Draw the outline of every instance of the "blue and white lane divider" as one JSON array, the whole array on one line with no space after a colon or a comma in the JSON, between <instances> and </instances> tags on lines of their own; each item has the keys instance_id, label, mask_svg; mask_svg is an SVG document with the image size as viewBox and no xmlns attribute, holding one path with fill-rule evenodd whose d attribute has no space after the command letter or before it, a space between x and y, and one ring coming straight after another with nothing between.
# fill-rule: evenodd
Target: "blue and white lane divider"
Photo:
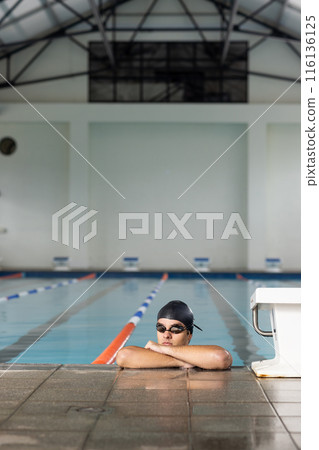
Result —
<instances>
[{"instance_id":1,"label":"blue and white lane divider","mask_svg":"<svg viewBox=\"0 0 319 450\"><path fill-rule=\"evenodd\" d=\"M132 323L136 326L143 316L146 311L146 310L160 289L163 284L167 279L167 274L164 274L162 278L156 286L146 298L144 302L138 309L134 315L129 319L128 323Z\"/></svg>"},{"instance_id":2,"label":"blue and white lane divider","mask_svg":"<svg viewBox=\"0 0 319 450\"><path fill-rule=\"evenodd\" d=\"M115 360L118 352L125 344L130 337L149 305L152 301L163 284L168 278L168 274L165 273L155 288L151 292L149 296L145 299L144 303L140 306L136 312L129 320L126 324L121 331L109 345L91 364L112 364Z\"/></svg>"},{"instance_id":3,"label":"blue and white lane divider","mask_svg":"<svg viewBox=\"0 0 319 450\"><path fill-rule=\"evenodd\" d=\"M68 285L77 283L84 280L89 279L95 278L96 274L94 273L86 276L69 280L68 280L50 285L37 288L26 291L24 291L4 297L0 297L0 302L7 301L14 299L20 298L25 296L42 292L60 287Z\"/></svg>"}]
</instances>

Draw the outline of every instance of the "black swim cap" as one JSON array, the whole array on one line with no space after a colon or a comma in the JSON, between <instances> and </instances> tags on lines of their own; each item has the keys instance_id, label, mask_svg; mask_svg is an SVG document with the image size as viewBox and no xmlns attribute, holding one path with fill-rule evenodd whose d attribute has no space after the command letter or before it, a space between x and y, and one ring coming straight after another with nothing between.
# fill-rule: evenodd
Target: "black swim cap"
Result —
<instances>
[{"instance_id":1,"label":"black swim cap","mask_svg":"<svg viewBox=\"0 0 319 450\"><path fill-rule=\"evenodd\" d=\"M157 316L157 321L161 318L165 318L173 320L177 320L183 323L188 330L193 334L193 326L194 326L202 331L198 326L193 323L194 319L193 313L191 309L184 302L177 300L173 300L175 301L171 301L161 308Z\"/></svg>"}]
</instances>

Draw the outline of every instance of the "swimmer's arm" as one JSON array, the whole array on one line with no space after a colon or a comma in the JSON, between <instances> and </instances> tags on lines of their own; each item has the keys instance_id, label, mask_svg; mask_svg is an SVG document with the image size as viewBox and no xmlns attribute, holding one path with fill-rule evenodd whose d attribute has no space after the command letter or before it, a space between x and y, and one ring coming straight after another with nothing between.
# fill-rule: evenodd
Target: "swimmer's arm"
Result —
<instances>
[{"instance_id":1,"label":"swimmer's arm","mask_svg":"<svg viewBox=\"0 0 319 450\"><path fill-rule=\"evenodd\" d=\"M173 357L153 351L150 349L133 346L129 346L121 348L117 354L116 362L120 367L127 368L133 368L137 369L148 368L165 368L174 367L187 368L191 367L191 365L183 361L177 359Z\"/></svg>"},{"instance_id":2,"label":"swimmer's arm","mask_svg":"<svg viewBox=\"0 0 319 450\"><path fill-rule=\"evenodd\" d=\"M229 368L232 363L232 357L230 353L222 347L214 345L199 345L171 346L161 345L149 340L146 346L155 352L169 356L194 366L204 369L217 369L224 370Z\"/></svg>"}]
</instances>

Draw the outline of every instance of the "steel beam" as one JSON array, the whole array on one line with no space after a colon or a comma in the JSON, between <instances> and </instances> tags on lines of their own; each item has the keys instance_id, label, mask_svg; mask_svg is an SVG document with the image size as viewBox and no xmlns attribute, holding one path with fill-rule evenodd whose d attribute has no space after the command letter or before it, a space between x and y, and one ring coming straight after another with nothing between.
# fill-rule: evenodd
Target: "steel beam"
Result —
<instances>
[{"instance_id":1,"label":"steel beam","mask_svg":"<svg viewBox=\"0 0 319 450\"><path fill-rule=\"evenodd\" d=\"M22 81L15 83L10 83L14 86L20 86L34 84L43 82L56 81L64 79L76 77L81 76L86 76L100 72L106 70L104 69L98 69L94 71L85 71L68 74L63 74L55 76L39 78L38 79ZM0 83L0 88L6 88L10 86L7 83L3 82L4 83ZM10 81L8 77L7 79Z\"/></svg>"},{"instance_id":2,"label":"steel beam","mask_svg":"<svg viewBox=\"0 0 319 450\"><path fill-rule=\"evenodd\" d=\"M136 29L131 37L129 42L132 43L134 40L137 34L141 29L147 18L148 17L155 6L158 0L153 0L153 1L148 8L143 16Z\"/></svg>"},{"instance_id":3,"label":"steel beam","mask_svg":"<svg viewBox=\"0 0 319 450\"><path fill-rule=\"evenodd\" d=\"M56 0L56 2L57 2L66 9L70 11L74 16L78 17L81 21L82 22L86 22L91 28L91 30L94 26L90 21L90 20L86 18L81 14L71 7L66 3L65 4L63 0Z\"/></svg>"},{"instance_id":4,"label":"steel beam","mask_svg":"<svg viewBox=\"0 0 319 450\"><path fill-rule=\"evenodd\" d=\"M286 32L284 32L280 30L271 24L268 23L260 19L254 18L256 17L251 17L248 13L243 11L242 9L238 8L237 13L240 16L247 18L253 22L271 30L275 36L284 38L285 37L289 40L300 40L300 38ZM216 8L218 4L221 8L229 10L231 7L227 4L220 0L206 0L208 1L216 6ZM242 30L237 28L236 31L247 32L247 30ZM259 33L251 32L251 34L257 34ZM263 34L266 35L267 37L267 34Z\"/></svg>"},{"instance_id":5,"label":"steel beam","mask_svg":"<svg viewBox=\"0 0 319 450\"><path fill-rule=\"evenodd\" d=\"M88 31L76 31L78 32L64 34L52 35L44 36L40 38L34 39L30 39L22 41L10 42L0 44L0 50L12 47L20 47L11 51L10 55L17 53L29 47L37 42L41 42L50 39L55 39L68 38L72 36L80 36L84 34L88 34ZM282 36L275 36L268 34L253 31L243 30L237 30L236 25L234 27L234 31L238 32L242 34L249 34L255 36L259 36L266 37L270 39L275 39L284 42L299 43L301 40L294 38L289 38ZM192 28L161 28L144 28L139 31L142 32L148 33L156 31L167 32L171 31L178 32L198 32ZM111 31L134 32L135 28L127 27L123 27L117 28L109 27L104 31ZM224 32L228 29L219 27L205 27L201 29L204 31L216 32L220 31ZM9 53L4 55L0 56L0 60L4 57L9 55ZM91 31L94 32L98 31L97 27Z\"/></svg>"},{"instance_id":6,"label":"steel beam","mask_svg":"<svg viewBox=\"0 0 319 450\"><path fill-rule=\"evenodd\" d=\"M40 78L38 79L23 81L15 83L10 83L16 86L20 86L34 84L43 82L56 81L69 78L81 76L87 76L96 74L105 70L104 68L102 69L98 69L94 71L85 71L69 74L64 74L56 76ZM278 80L291 82L295 82L297 80L287 77L266 73L250 71L243 71L235 69L229 69L230 72L233 72L239 76L241 75L247 77L248 75L257 76ZM7 83L0 83L0 89L8 87ZM110 76L109 79L113 80L113 76ZM103 79L108 79L107 77L103 77ZM229 79L228 75L225 79ZM296 83L300 83L299 79ZM214 78L218 79L219 77Z\"/></svg>"},{"instance_id":7,"label":"steel beam","mask_svg":"<svg viewBox=\"0 0 319 450\"><path fill-rule=\"evenodd\" d=\"M6 23L2 25L2 29L16 23L33 15L43 10L53 4L54 4L55 0L52 0L52 2L47 1L43 7L40 6L30 10L22 14L18 17L15 17L7 21L6 22ZM1 0L3 1L5 0Z\"/></svg>"},{"instance_id":8,"label":"steel beam","mask_svg":"<svg viewBox=\"0 0 319 450\"><path fill-rule=\"evenodd\" d=\"M230 43L230 36L234 26L235 15L236 16L239 4L239 0L233 0L233 5L232 7L230 19L228 25L226 36L224 42L224 44L221 59L221 65L224 65L225 61L227 57Z\"/></svg>"},{"instance_id":9,"label":"steel beam","mask_svg":"<svg viewBox=\"0 0 319 450\"><path fill-rule=\"evenodd\" d=\"M195 28L198 32L200 36L204 42L207 42L207 40L204 34L203 33L203 29L200 27L185 3L184 2L183 0L179 0L180 3L184 9L187 15L193 24Z\"/></svg>"},{"instance_id":10,"label":"steel beam","mask_svg":"<svg viewBox=\"0 0 319 450\"><path fill-rule=\"evenodd\" d=\"M280 25L281 20L285 9L288 3L288 0L284 0L281 4L281 6L278 16L277 21L277 25Z\"/></svg>"},{"instance_id":11,"label":"steel beam","mask_svg":"<svg viewBox=\"0 0 319 450\"><path fill-rule=\"evenodd\" d=\"M17 0L15 4L6 12L0 20L0 26L1 24L14 10L22 1L23 0Z\"/></svg>"},{"instance_id":12,"label":"steel beam","mask_svg":"<svg viewBox=\"0 0 319 450\"><path fill-rule=\"evenodd\" d=\"M290 49L300 58L301 58L301 54L289 41L287 44Z\"/></svg>"},{"instance_id":13,"label":"steel beam","mask_svg":"<svg viewBox=\"0 0 319 450\"><path fill-rule=\"evenodd\" d=\"M39 57L41 53L46 50L46 48L50 45L52 41L51 40L47 42L36 52L36 53L23 67L12 79L11 82L13 85L19 77L26 71L35 60Z\"/></svg>"},{"instance_id":14,"label":"steel beam","mask_svg":"<svg viewBox=\"0 0 319 450\"><path fill-rule=\"evenodd\" d=\"M279 13L275 22L275 26L278 28L280 24L284 10L287 4L288 0L284 0L281 6ZM258 42L253 45L253 48L255 48L257 47L264 42L267 38L267 36L263 37L262 37Z\"/></svg>"},{"instance_id":15,"label":"steel beam","mask_svg":"<svg viewBox=\"0 0 319 450\"><path fill-rule=\"evenodd\" d=\"M73 27L78 25L84 21L94 17L93 13L90 9L89 12L85 18L82 14L82 18L78 20L73 21L67 25L62 26L59 30L52 31L40 37L39 37L18 42L8 43L1 45L0 44L0 48L19 47L9 52L4 55L0 56L0 60L9 55L12 55L19 52L24 50L32 45L37 42L66 37L79 35L88 33L88 31L75 32L70 34L66 33L69 29ZM130 0L116 0L107 4L102 10L103 12L107 11L116 5L123 4ZM95 32L99 30L95 25L91 31ZM43 8L38 8L33 10L33 12L37 12ZM23 16L27 18L27 15ZM46 7L49 5L47 3Z\"/></svg>"},{"instance_id":16,"label":"steel beam","mask_svg":"<svg viewBox=\"0 0 319 450\"><path fill-rule=\"evenodd\" d=\"M18 46L22 46L21 50L35 43L47 40L51 38L54 39L63 38L73 36L77 36L90 33L98 31L97 26L91 31L79 31L71 33L60 34L54 34L32 39L0 44L0 48L6 48ZM246 30L238 30L236 25L234 25L234 31L238 32L242 34L246 34L264 37L267 37L285 42L291 42L295 43L300 41L300 39L283 36L276 36L269 34L254 31ZM179 32L198 32L192 28L185 28L187 27L177 28L173 27L167 28L160 27L154 28L149 27L147 28L144 27L139 31L148 33L153 32L172 32L170 31ZM104 30L107 31L134 32L135 28L129 27L108 27ZM216 27L201 27L201 30L211 32L226 32L228 28ZM16 49L16 53L20 49Z\"/></svg>"},{"instance_id":17,"label":"steel beam","mask_svg":"<svg viewBox=\"0 0 319 450\"><path fill-rule=\"evenodd\" d=\"M115 67L115 62L113 54L111 47L107 38L106 32L103 26L98 9L96 5L95 0L88 0L88 1L91 6L92 11L95 18L96 23L101 35L104 47L107 55L110 61L113 68Z\"/></svg>"},{"instance_id":18,"label":"steel beam","mask_svg":"<svg viewBox=\"0 0 319 450\"><path fill-rule=\"evenodd\" d=\"M87 47L72 36L68 36L69 39L76 45L82 49L86 52L91 53L88 47Z\"/></svg>"},{"instance_id":19,"label":"steel beam","mask_svg":"<svg viewBox=\"0 0 319 450\"><path fill-rule=\"evenodd\" d=\"M266 78L279 80L284 81L293 82L291 83L296 82L296 79L279 75L272 74L268 73L252 71L242 71L238 69L234 69L230 68L228 70L235 73L249 75L264 77ZM298 80L297 83L300 83L300 80Z\"/></svg>"},{"instance_id":20,"label":"steel beam","mask_svg":"<svg viewBox=\"0 0 319 450\"><path fill-rule=\"evenodd\" d=\"M6 66L6 75L7 79L10 79L11 73L11 57L9 56L7 57Z\"/></svg>"},{"instance_id":21,"label":"steel beam","mask_svg":"<svg viewBox=\"0 0 319 450\"><path fill-rule=\"evenodd\" d=\"M252 13L246 16L242 21L237 24L238 27L242 26L244 23L250 20L255 17L255 16L261 12L276 1L277 0L269 0L268 2L264 4L260 7L257 9Z\"/></svg>"},{"instance_id":22,"label":"steel beam","mask_svg":"<svg viewBox=\"0 0 319 450\"><path fill-rule=\"evenodd\" d=\"M56 15L54 10L53 9L51 4L48 8L44 9L46 12L48 17L53 20L55 28L60 26L60 23ZM40 2L42 5L43 8L46 3L46 0L40 0Z\"/></svg>"}]
</instances>

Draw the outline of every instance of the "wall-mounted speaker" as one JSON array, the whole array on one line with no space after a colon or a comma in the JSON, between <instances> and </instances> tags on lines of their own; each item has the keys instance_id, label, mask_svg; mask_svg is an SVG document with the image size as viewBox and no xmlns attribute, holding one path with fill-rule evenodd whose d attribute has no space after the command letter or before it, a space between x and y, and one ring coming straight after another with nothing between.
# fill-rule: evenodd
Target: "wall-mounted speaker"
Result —
<instances>
[{"instance_id":1,"label":"wall-mounted speaker","mask_svg":"<svg viewBox=\"0 0 319 450\"><path fill-rule=\"evenodd\" d=\"M0 153L2 153L4 155L8 156L12 154L16 151L17 147L17 144L15 140L11 137L5 137L0 140Z\"/></svg>"}]
</instances>

